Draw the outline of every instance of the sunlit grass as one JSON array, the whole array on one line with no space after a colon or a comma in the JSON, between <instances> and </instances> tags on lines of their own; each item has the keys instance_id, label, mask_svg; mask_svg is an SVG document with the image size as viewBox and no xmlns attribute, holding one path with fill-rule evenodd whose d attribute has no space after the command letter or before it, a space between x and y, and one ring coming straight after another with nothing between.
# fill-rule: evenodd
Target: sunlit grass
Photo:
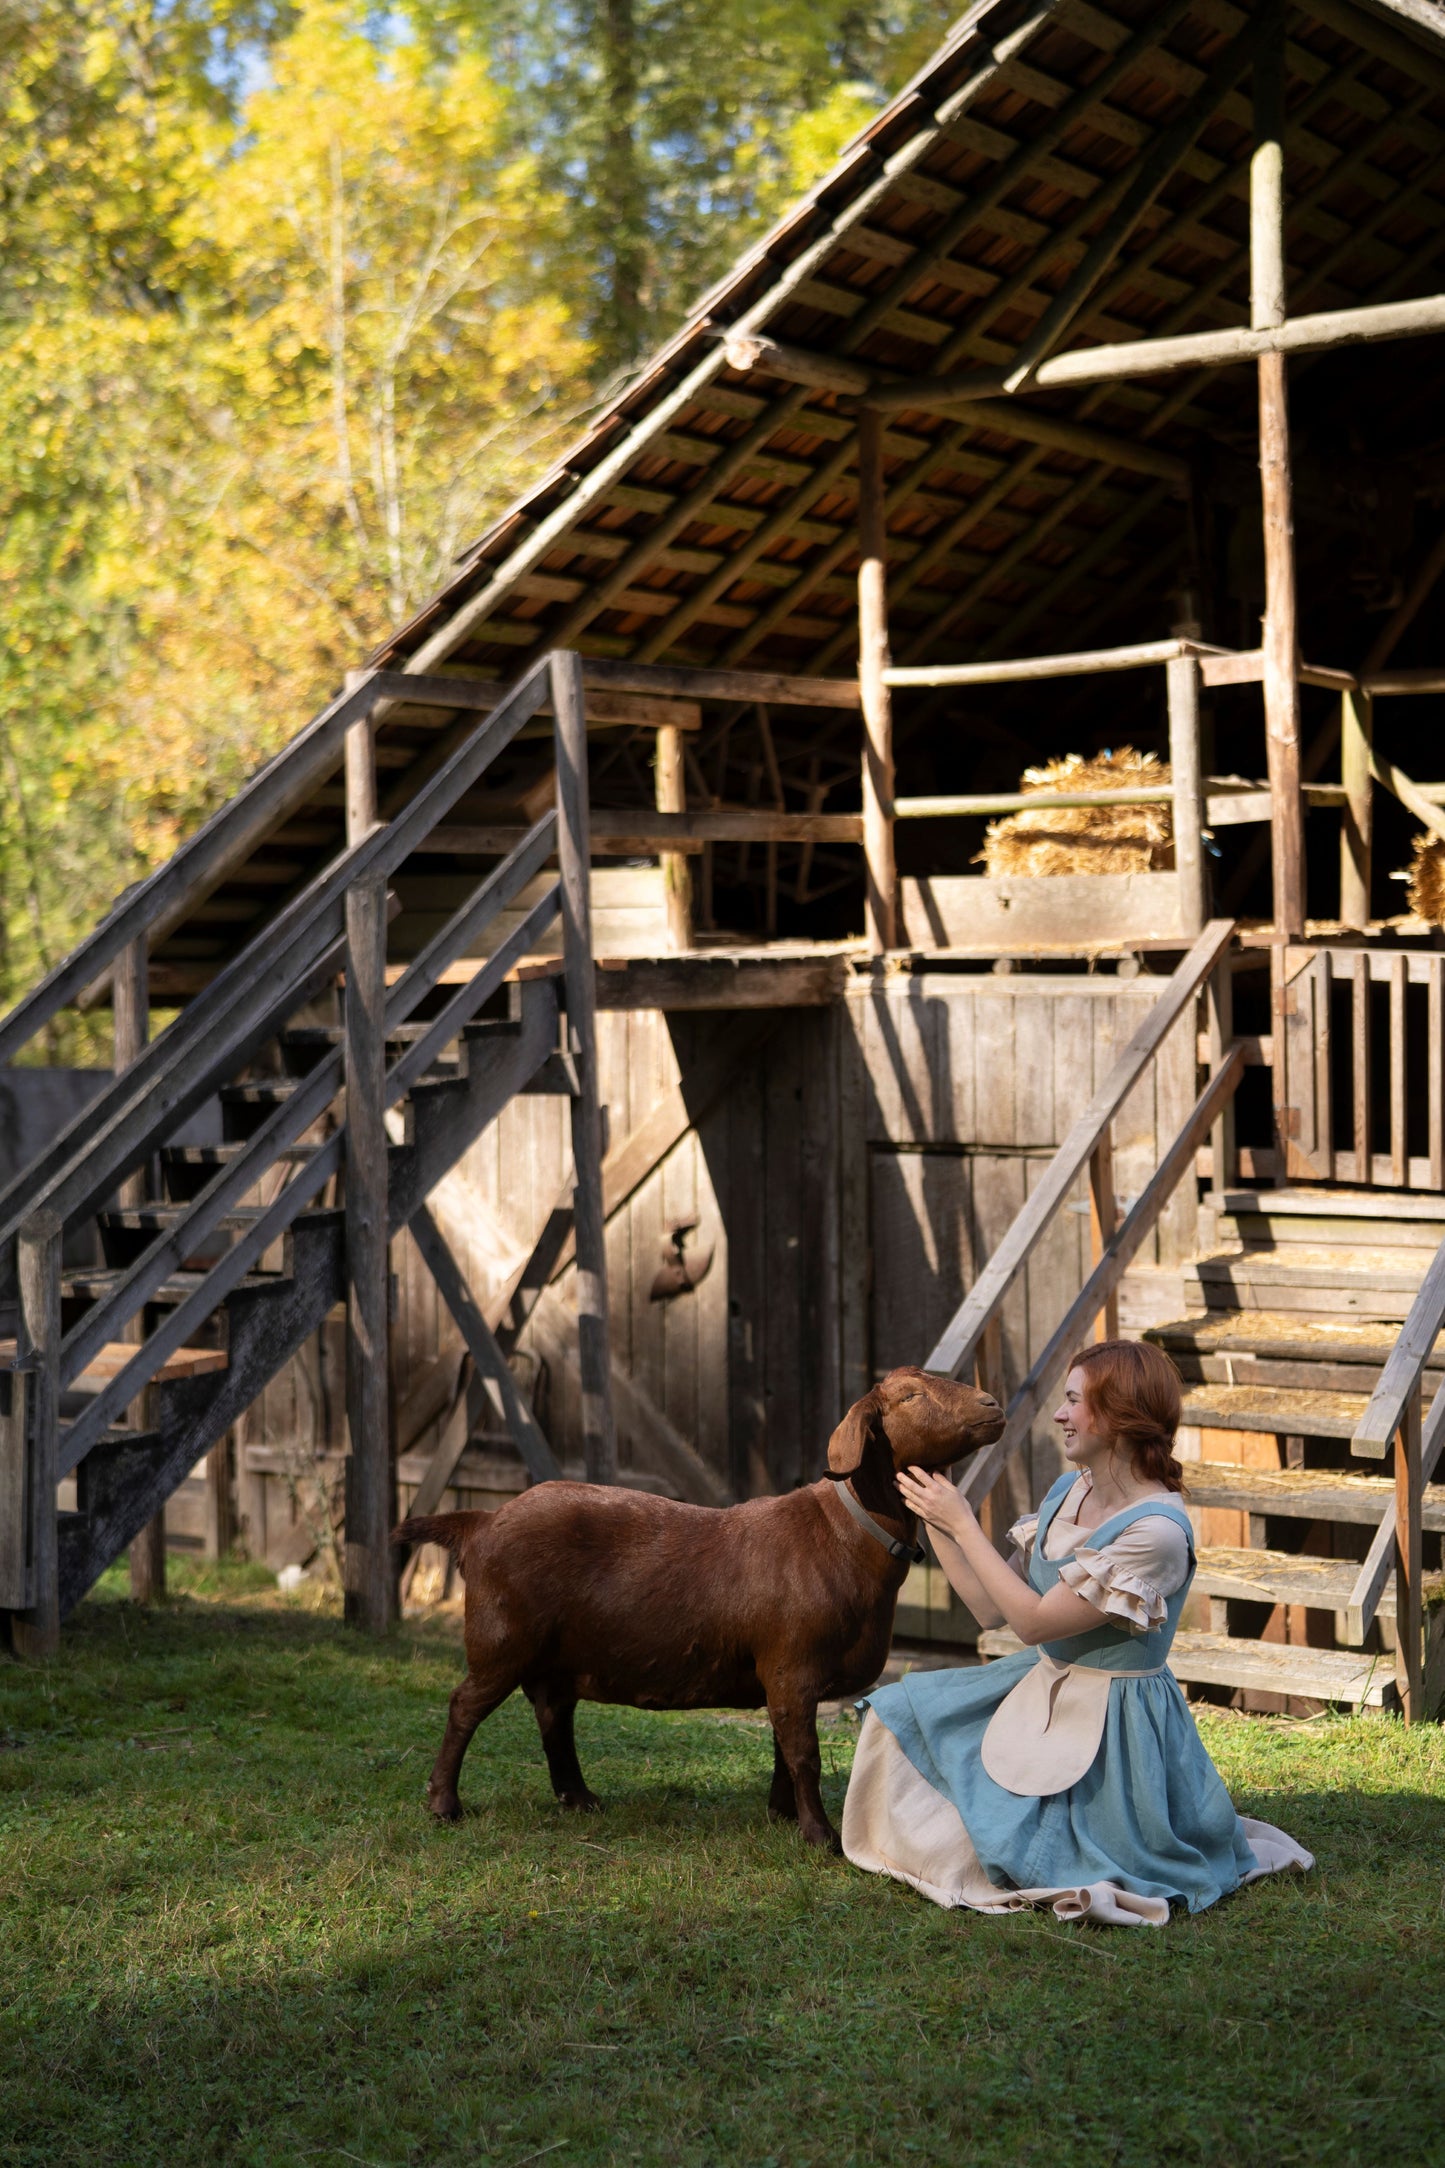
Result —
<instances>
[{"instance_id":1,"label":"sunlit grass","mask_svg":"<svg viewBox=\"0 0 1445 2168\"><path fill-rule=\"evenodd\" d=\"M571 1818L553 1805L529 1709L514 1699L481 1730L464 1771L462 1826L432 1826L420 1797L460 1658L452 1628L408 1628L380 1648L344 1631L326 1597L279 1598L254 1568L183 1569L186 1592L157 1613L138 1613L111 1584L68 1625L62 1659L46 1673L0 1664L0 2162L432 2163L774 2162L1143 2163L1444 2162L1445 1734L1380 1718L1298 1724L1204 1714L1205 1737L1241 1807L1285 1825L1320 1856L1316 1875L1271 1882L1164 1932L1068 1929L1049 1918L948 1916L767 1824L768 1737L751 1721L585 1708L578 1723L584 1769L610 1811ZM837 1817L855 1733L840 1722L824 1738L829 1808Z\"/></svg>"}]
</instances>

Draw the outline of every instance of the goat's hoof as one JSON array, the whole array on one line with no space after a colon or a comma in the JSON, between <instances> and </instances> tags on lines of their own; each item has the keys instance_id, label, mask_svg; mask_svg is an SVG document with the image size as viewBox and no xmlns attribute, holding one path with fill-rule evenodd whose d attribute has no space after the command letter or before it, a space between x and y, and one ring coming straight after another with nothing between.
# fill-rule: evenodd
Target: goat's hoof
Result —
<instances>
[{"instance_id":1,"label":"goat's hoof","mask_svg":"<svg viewBox=\"0 0 1445 2168\"><path fill-rule=\"evenodd\" d=\"M837 1854L842 1852L841 1840L830 1824L825 1821L820 1824L805 1826L801 1829L802 1840L811 1846L828 1849Z\"/></svg>"},{"instance_id":2,"label":"goat's hoof","mask_svg":"<svg viewBox=\"0 0 1445 2168\"><path fill-rule=\"evenodd\" d=\"M462 1818L462 1808L456 1793L448 1795L428 1795L427 1802L430 1812L436 1820L448 1823L458 1823Z\"/></svg>"},{"instance_id":3,"label":"goat's hoof","mask_svg":"<svg viewBox=\"0 0 1445 2168\"><path fill-rule=\"evenodd\" d=\"M798 1820L798 1811L795 1802L780 1802L770 1798L768 1804L768 1817L773 1824L783 1822L796 1824Z\"/></svg>"},{"instance_id":4,"label":"goat's hoof","mask_svg":"<svg viewBox=\"0 0 1445 2168\"><path fill-rule=\"evenodd\" d=\"M580 1789L572 1789L557 1793L558 1802L562 1807L571 1811L590 1813L600 1813L604 1811L603 1804L600 1799L584 1786Z\"/></svg>"}]
</instances>

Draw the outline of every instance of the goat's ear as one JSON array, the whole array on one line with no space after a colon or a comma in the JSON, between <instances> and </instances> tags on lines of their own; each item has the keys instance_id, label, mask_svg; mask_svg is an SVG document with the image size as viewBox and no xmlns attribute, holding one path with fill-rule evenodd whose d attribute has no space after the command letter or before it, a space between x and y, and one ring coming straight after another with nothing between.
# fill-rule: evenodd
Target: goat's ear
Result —
<instances>
[{"instance_id":1,"label":"goat's ear","mask_svg":"<svg viewBox=\"0 0 1445 2168\"><path fill-rule=\"evenodd\" d=\"M830 1437L827 1458L830 1473L840 1476L852 1475L861 1468L871 1445L886 1443L878 1394L874 1389L851 1407Z\"/></svg>"}]
</instances>

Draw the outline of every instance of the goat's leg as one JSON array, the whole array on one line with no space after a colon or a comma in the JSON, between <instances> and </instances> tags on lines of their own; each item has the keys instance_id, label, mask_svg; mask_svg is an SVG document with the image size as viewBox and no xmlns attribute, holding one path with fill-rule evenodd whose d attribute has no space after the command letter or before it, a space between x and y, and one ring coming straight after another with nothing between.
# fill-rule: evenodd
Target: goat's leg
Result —
<instances>
[{"instance_id":1,"label":"goat's leg","mask_svg":"<svg viewBox=\"0 0 1445 2168\"><path fill-rule=\"evenodd\" d=\"M555 1795L563 1807L583 1811L600 1811L601 1803L588 1787L581 1771L575 1741L574 1722L577 1696L546 1682L525 1687L536 1716Z\"/></svg>"},{"instance_id":2,"label":"goat's leg","mask_svg":"<svg viewBox=\"0 0 1445 2168\"><path fill-rule=\"evenodd\" d=\"M768 1799L769 1818L776 1821L797 1821L798 1813L794 1783L776 1733L774 1737L774 1771Z\"/></svg>"},{"instance_id":3,"label":"goat's leg","mask_svg":"<svg viewBox=\"0 0 1445 2168\"><path fill-rule=\"evenodd\" d=\"M470 1673L451 1695L446 1732L428 1783L427 1800L431 1812L440 1819L453 1821L460 1818L461 1810L456 1784L463 1758L477 1726L509 1695L517 1682L514 1677L499 1679L479 1678Z\"/></svg>"},{"instance_id":4,"label":"goat's leg","mask_svg":"<svg viewBox=\"0 0 1445 2168\"><path fill-rule=\"evenodd\" d=\"M777 1750L791 1781L801 1835L807 1843L839 1848L839 1840L825 1812L821 1796L821 1757L816 1724L817 1696L796 1687L769 1686L767 1704Z\"/></svg>"}]
</instances>

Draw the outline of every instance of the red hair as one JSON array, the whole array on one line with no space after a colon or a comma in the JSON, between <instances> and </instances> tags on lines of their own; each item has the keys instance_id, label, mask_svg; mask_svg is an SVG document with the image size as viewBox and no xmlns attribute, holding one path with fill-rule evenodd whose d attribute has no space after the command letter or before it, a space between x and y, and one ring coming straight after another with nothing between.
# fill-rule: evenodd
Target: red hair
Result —
<instances>
[{"instance_id":1,"label":"red hair","mask_svg":"<svg viewBox=\"0 0 1445 2168\"><path fill-rule=\"evenodd\" d=\"M1068 1368L1085 1372L1085 1399L1093 1427L1130 1455L1134 1476L1177 1493L1184 1489L1183 1469L1172 1451L1181 1415L1181 1383L1171 1359L1150 1342L1114 1340L1089 1344L1072 1355Z\"/></svg>"}]
</instances>

